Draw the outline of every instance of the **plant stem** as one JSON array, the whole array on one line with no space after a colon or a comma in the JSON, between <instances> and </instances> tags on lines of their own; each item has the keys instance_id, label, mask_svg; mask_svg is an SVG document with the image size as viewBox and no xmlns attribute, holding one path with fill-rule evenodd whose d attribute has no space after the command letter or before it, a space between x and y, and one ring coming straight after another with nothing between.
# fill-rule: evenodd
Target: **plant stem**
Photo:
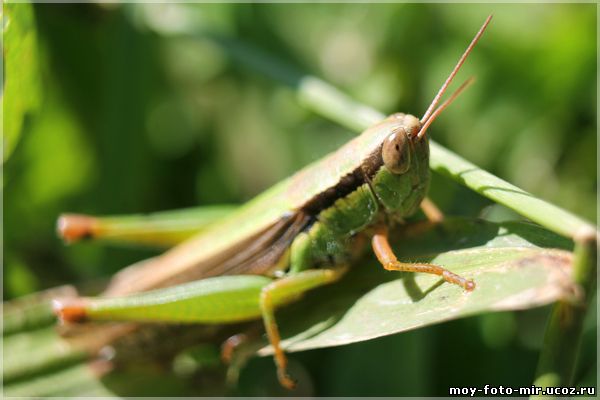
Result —
<instances>
[{"instance_id":1,"label":"plant stem","mask_svg":"<svg viewBox=\"0 0 600 400\"><path fill-rule=\"evenodd\" d=\"M573 278L574 282L581 291L578 295L577 301L563 301L556 303L553 309L547 326L535 380L534 385L540 387L572 386L581 339L585 315L596 289L597 269L596 271L597 245L595 231L591 231L586 234L582 234L577 237L575 243Z\"/></svg>"},{"instance_id":2,"label":"plant stem","mask_svg":"<svg viewBox=\"0 0 600 400\"><path fill-rule=\"evenodd\" d=\"M201 35L203 39L208 38L219 44L229 56L245 66L249 66L268 76L294 88L300 101L305 107L350 129L359 132L384 118L384 114L370 107L355 101L331 85L313 76L304 74L264 52L236 40L220 37ZM452 179L486 197L513 210L527 218L563 236L574 238L581 232L591 230L598 233L592 224L569 212L538 198L476 166L430 139L430 165L433 170Z\"/></svg>"},{"instance_id":3,"label":"plant stem","mask_svg":"<svg viewBox=\"0 0 600 400\"><path fill-rule=\"evenodd\" d=\"M467 161L436 143L430 142L431 157L430 164L433 170L443 175L447 176L486 197L510 208L527 218L538 223L546 228L559 234L574 239L580 232L587 231L595 232L595 228L590 223L567 211L536 197L528 192L497 177Z\"/></svg>"}]
</instances>

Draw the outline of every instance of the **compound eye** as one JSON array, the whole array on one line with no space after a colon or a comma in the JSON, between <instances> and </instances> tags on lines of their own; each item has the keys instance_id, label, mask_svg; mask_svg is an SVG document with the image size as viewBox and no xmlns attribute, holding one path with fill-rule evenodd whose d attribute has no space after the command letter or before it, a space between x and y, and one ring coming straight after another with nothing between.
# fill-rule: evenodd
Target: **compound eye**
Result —
<instances>
[{"instance_id":1,"label":"compound eye","mask_svg":"<svg viewBox=\"0 0 600 400\"><path fill-rule=\"evenodd\" d=\"M408 171L410 167L410 161L411 151L408 137L404 129L400 128L385 139L382 149L382 156L384 164L388 170L395 174L402 174Z\"/></svg>"}]
</instances>

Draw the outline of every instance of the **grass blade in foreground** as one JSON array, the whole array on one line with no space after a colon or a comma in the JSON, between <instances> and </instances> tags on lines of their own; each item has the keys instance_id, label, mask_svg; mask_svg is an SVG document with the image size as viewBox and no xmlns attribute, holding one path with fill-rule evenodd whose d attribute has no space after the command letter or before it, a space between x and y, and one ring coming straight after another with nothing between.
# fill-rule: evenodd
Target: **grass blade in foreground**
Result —
<instances>
[{"instance_id":1,"label":"grass blade in foreground","mask_svg":"<svg viewBox=\"0 0 600 400\"><path fill-rule=\"evenodd\" d=\"M538 365L536 376L535 385L542 387L558 387L573 386L577 357L581 343L584 320L596 287L597 277L597 244L593 235L578 238L574 254L574 273L575 283L583 289L582 293L583 298L579 298L574 301L566 301L558 302L554 307L549 320L544 340L544 347ZM543 396L534 396L535 399Z\"/></svg>"}]
</instances>

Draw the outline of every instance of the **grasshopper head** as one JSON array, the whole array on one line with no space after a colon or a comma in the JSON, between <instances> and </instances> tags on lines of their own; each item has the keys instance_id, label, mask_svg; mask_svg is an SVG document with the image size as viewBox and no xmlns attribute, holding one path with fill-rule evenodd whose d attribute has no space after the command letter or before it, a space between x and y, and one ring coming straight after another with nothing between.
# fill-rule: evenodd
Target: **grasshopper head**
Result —
<instances>
[{"instance_id":1,"label":"grasshopper head","mask_svg":"<svg viewBox=\"0 0 600 400\"><path fill-rule=\"evenodd\" d=\"M407 114L395 114L390 117L399 123L384 140L381 149L381 157L384 168L374 177L372 185L380 201L387 211L402 218L415 212L425 195L429 181L429 144L425 132L433 121L458 95L473 79L469 79L447 100L441 106L430 113L429 112L420 120L415 116Z\"/></svg>"},{"instance_id":2,"label":"grasshopper head","mask_svg":"<svg viewBox=\"0 0 600 400\"><path fill-rule=\"evenodd\" d=\"M380 203L387 212L396 216L402 217L412 214L417 208L425 193L429 180L429 145L427 137L420 139L418 135L422 128L422 124L417 117L407 114L398 113L389 117L393 122L393 128L384 140L381 147L380 167L371 180L371 186Z\"/></svg>"},{"instance_id":3,"label":"grasshopper head","mask_svg":"<svg viewBox=\"0 0 600 400\"><path fill-rule=\"evenodd\" d=\"M421 124L418 118L407 114L399 116L402 120L402 125L391 133L385 140L382 146L382 157L385 167L391 172L395 174L405 174L410 168L414 150L414 141L418 140L418 134L421 129Z\"/></svg>"}]
</instances>

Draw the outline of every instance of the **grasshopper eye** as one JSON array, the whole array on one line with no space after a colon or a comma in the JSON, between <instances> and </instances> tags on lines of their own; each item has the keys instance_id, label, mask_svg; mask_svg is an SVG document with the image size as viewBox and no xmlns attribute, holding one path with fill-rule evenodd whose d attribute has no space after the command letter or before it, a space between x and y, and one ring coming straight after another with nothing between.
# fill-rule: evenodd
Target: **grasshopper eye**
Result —
<instances>
[{"instance_id":1,"label":"grasshopper eye","mask_svg":"<svg viewBox=\"0 0 600 400\"><path fill-rule=\"evenodd\" d=\"M408 137L404 129L400 129L387 137L383 143L382 154L383 162L387 169L396 174L404 174L410 167L410 146Z\"/></svg>"}]
</instances>

